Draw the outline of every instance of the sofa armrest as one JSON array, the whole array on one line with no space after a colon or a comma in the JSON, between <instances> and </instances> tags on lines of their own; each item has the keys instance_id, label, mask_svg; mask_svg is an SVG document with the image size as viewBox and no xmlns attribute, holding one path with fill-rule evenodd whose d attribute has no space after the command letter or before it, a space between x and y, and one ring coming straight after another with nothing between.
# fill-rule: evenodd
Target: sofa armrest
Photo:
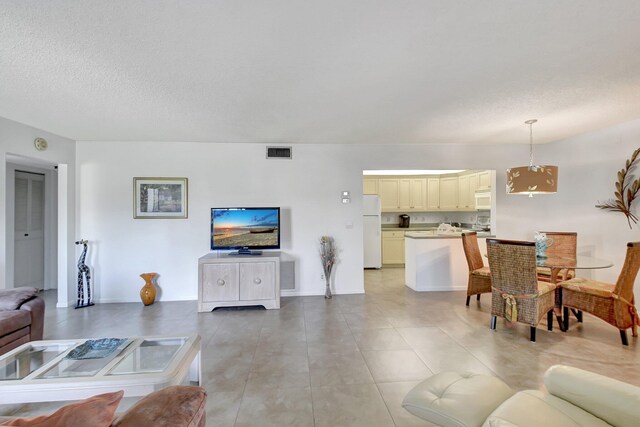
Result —
<instances>
[{"instance_id":1,"label":"sofa armrest","mask_svg":"<svg viewBox=\"0 0 640 427\"><path fill-rule=\"evenodd\" d=\"M39 297L36 297L22 304L19 309L24 310L31 311L30 340L33 341L42 340L43 338L44 317L45 309L45 303L43 299Z\"/></svg>"},{"instance_id":2,"label":"sofa armrest","mask_svg":"<svg viewBox=\"0 0 640 427\"><path fill-rule=\"evenodd\" d=\"M573 404L613 425L623 427L627 426L632 427L637 426L640 419L640 387L629 384L591 372L568 366L554 365L545 372L544 383L549 393Z\"/></svg>"}]
</instances>

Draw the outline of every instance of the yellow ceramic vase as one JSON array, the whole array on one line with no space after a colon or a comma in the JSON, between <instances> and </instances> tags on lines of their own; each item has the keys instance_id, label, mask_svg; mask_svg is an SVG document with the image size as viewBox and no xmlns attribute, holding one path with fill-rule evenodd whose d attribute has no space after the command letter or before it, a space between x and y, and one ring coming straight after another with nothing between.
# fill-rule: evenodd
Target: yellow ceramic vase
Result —
<instances>
[{"instance_id":1,"label":"yellow ceramic vase","mask_svg":"<svg viewBox=\"0 0 640 427\"><path fill-rule=\"evenodd\" d=\"M140 296L143 303L146 306L153 304L155 300L156 294L156 289L152 282L157 275L156 273L144 273L139 276L145 280L145 284L142 288L140 292Z\"/></svg>"}]
</instances>

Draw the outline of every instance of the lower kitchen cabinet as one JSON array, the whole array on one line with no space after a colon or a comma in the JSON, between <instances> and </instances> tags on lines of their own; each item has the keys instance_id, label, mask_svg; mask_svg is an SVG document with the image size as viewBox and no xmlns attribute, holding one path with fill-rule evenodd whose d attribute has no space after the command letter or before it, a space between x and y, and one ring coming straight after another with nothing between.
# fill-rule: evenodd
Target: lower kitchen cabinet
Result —
<instances>
[{"instance_id":1,"label":"lower kitchen cabinet","mask_svg":"<svg viewBox=\"0 0 640 427\"><path fill-rule=\"evenodd\" d=\"M405 264L405 252L404 231L382 231L382 264Z\"/></svg>"},{"instance_id":2,"label":"lower kitchen cabinet","mask_svg":"<svg viewBox=\"0 0 640 427\"><path fill-rule=\"evenodd\" d=\"M198 311L203 312L212 310L217 307L238 306L261 305L268 309L280 308L280 260L281 254L277 252L272 253L264 252L263 256L242 256L211 253L199 258L198 285Z\"/></svg>"}]
</instances>

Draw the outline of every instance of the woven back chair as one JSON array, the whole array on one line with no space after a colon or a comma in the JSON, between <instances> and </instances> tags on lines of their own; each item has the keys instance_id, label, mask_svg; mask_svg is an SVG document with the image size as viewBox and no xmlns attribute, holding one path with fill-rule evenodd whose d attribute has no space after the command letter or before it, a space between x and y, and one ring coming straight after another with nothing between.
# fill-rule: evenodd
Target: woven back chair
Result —
<instances>
[{"instance_id":1,"label":"woven back chair","mask_svg":"<svg viewBox=\"0 0 640 427\"><path fill-rule=\"evenodd\" d=\"M547 237L553 239L553 244L547 248L546 253L548 257L557 258L568 258L575 259L577 255L577 232L540 232L546 234ZM547 267L537 267L538 279L542 281L551 281L551 270ZM575 269L563 269L558 273L557 281L566 280L575 277Z\"/></svg>"},{"instance_id":2,"label":"woven back chair","mask_svg":"<svg viewBox=\"0 0 640 427\"><path fill-rule=\"evenodd\" d=\"M485 267L479 247L476 232L466 232L462 234L462 242L469 270L467 295L466 300L466 305L469 306L470 298L473 295L477 295L477 301L482 293L487 293L491 292L491 284L490 271L489 267Z\"/></svg>"},{"instance_id":3,"label":"woven back chair","mask_svg":"<svg viewBox=\"0 0 640 427\"><path fill-rule=\"evenodd\" d=\"M557 285L538 281L536 267L535 243L531 242L489 239L487 245L492 284L492 310L491 329L495 329L497 316L504 317L511 321L523 323L530 325L530 341L535 341L536 327L546 313L548 330L552 330L554 301L554 290ZM515 304L516 310L512 310Z\"/></svg>"},{"instance_id":4,"label":"woven back chair","mask_svg":"<svg viewBox=\"0 0 640 427\"><path fill-rule=\"evenodd\" d=\"M586 312L598 317L619 329L623 345L628 345L626 330L632 327L632 335L637 337L637 326L640 324L634 302L633 286L640 267L640 242L627 243L626 258L616 284L605 283L583 278L576 278L559 283L562 288L562 300L564 311L564 325L566 330L568 326L568 308Z\"/></svg>"}]
</instances>

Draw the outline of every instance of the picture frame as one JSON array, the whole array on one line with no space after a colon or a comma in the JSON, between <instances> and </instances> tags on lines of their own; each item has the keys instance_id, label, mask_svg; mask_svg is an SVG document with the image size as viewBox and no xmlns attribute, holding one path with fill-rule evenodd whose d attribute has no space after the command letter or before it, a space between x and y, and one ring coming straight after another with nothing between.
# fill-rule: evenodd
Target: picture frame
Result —
<instances>
[{"instance_id":1,"label":"picture frame","mask_svg":"<svg viewBox=\"0 0 640 427\"><path fill-rule=\"evenodd\" d=\"M188 179L185 177L133 177L134 219L186 219L188 216Z\"/></svg>"}]
</instances>

